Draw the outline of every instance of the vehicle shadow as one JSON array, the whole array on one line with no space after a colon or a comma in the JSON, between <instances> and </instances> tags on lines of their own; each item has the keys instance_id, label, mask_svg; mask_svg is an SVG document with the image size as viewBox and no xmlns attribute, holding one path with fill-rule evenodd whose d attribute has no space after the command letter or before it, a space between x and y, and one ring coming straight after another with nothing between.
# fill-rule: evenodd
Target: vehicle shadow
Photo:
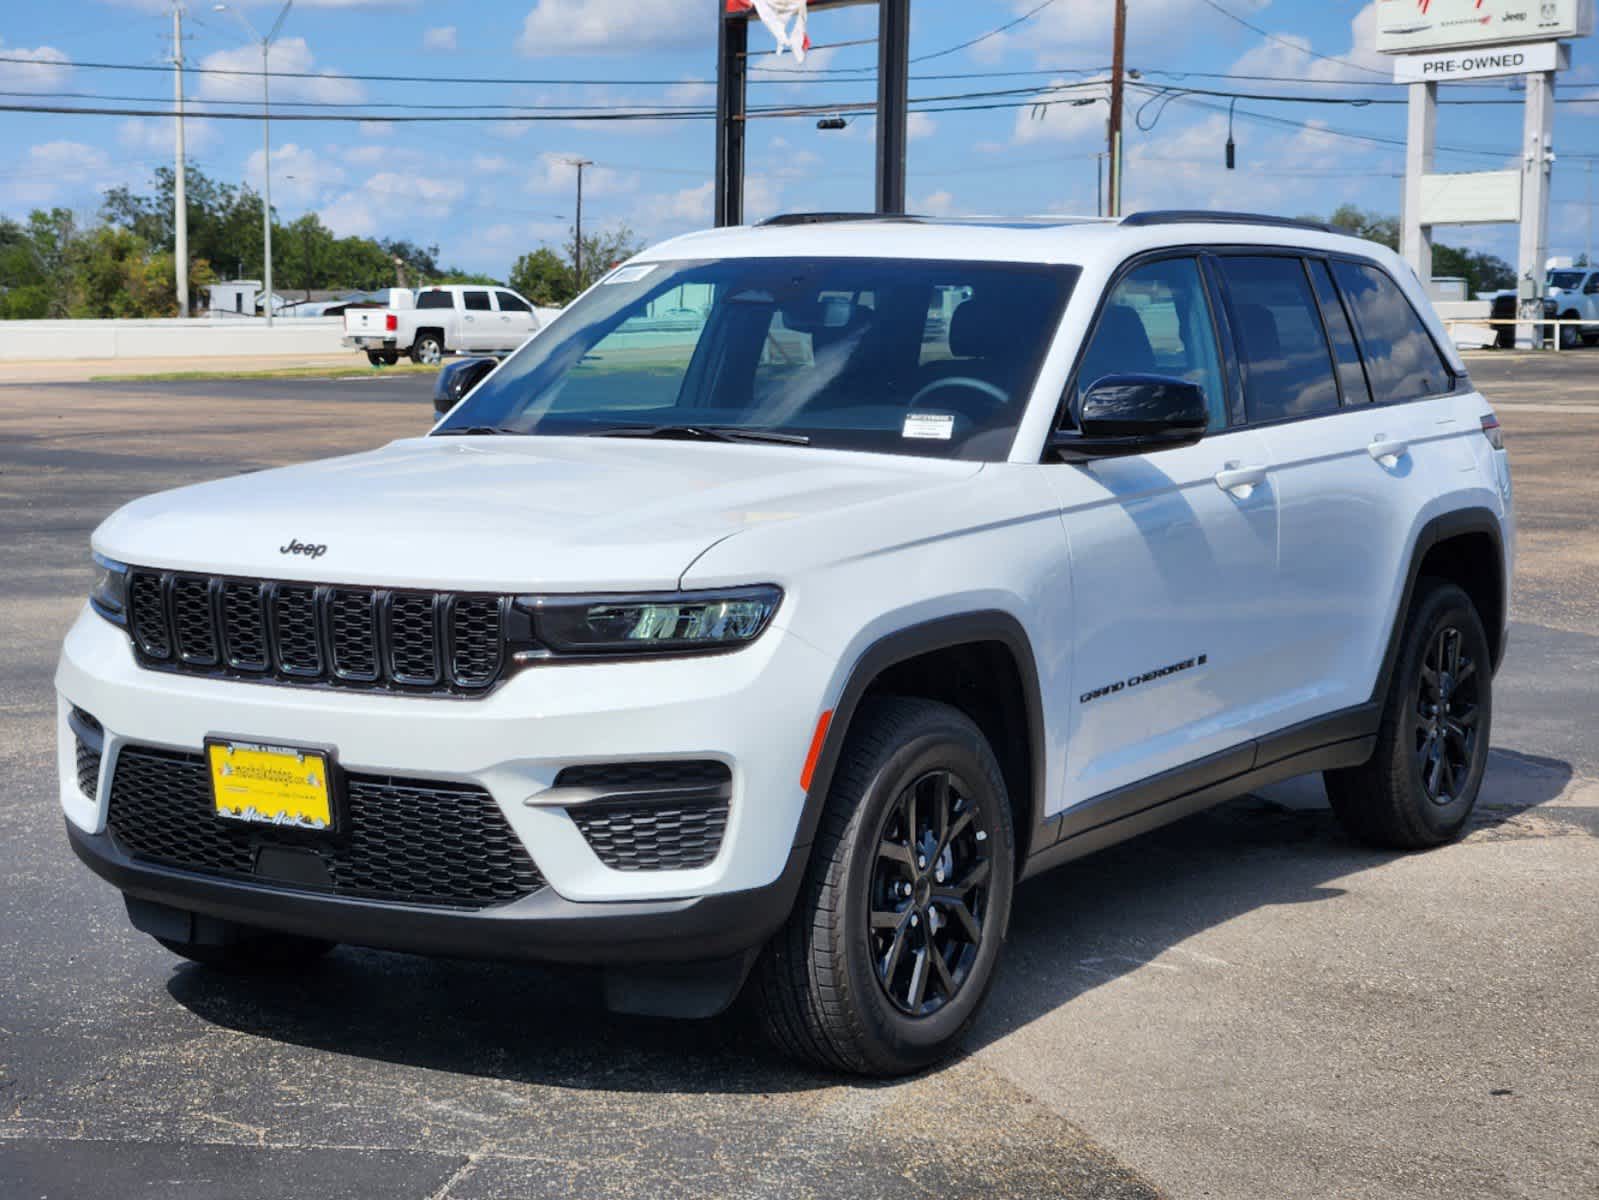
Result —
<instances>
[{"instance_id":1,"label":"vehicle shadow","mask_svg":"<svg viewBox=\"0 0 1599 1200\"><path fill-rule=\"evenodd\" d=\"M597 975L589 972L426 958L341 947L324 961L295 976L228 976L186 964L174 970L166 987L195 1016L237 1032L337 1054L501 1080L606 1092L758 1094L832 1087L839 1079L796 1067L771 1052L745 1011L697 1023L610 1016L603 1008ZM1313 903L1343 894L1336 880L1399 856L1359 846L1340 832L1316 778L1245 796L1028 882L1018 890L1005 963L987 1008L967 1042L968 1053L1070 1003L1076 996L1146 965L1201 931L1266 905ZM1495 751L1473 831L1491 830L1562 793L1572 773L1566 762Z\"/></svg>"}]
</instances>

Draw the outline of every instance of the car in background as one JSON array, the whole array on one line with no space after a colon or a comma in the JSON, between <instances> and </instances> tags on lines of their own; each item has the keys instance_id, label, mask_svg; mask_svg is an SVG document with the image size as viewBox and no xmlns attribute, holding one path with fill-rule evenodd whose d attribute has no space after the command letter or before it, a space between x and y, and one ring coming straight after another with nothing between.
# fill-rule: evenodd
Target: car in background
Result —
<instances>
[{"instance_id":1,"label":"car in background","mask_svg":"<svg viewBox=\"0 0 1599 1200\"><path fill-rule=\"evenodd\" d=\"M412 296L407 289L393 289L388 308L352 308L346 311L344 345L365 351L372 365L394 365L403 353L419 364L438 364L449 353L511 353L541 328L531 302L508 288L477 285L443 285L421 289Z\"/></svg>"},{"instance_id":2,"label":"car in background","mask_svg":"<svg viewBox=\"0 0 1599 1200\"><path fill-rule=\"evenodd\" d=\"M1561 325L1558 330L1561 349L1573 349L1580 343L1591 346L1599 342L1599 269L1588 267L1550 269L1546 278L1546 313L1553 304L1554 314L1562 321L1581 321L1581 325Z\"/></svg>"}]
</instances>

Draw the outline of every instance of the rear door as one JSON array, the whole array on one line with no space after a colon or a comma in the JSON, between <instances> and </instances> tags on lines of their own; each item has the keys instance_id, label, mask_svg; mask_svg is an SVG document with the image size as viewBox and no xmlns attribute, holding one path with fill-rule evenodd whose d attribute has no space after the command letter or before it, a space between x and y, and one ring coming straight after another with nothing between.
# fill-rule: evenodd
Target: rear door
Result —
<instances>
[{"instance_id":1,"label":"rear door","mask_svg":"<svg viewBox=\"0 0 1599 1200\"><path fill-rule=\"evenodd\" d=\"M531 306L527 301L513 292L500 288L494 294L498 315L498 332L499 340L496 349L514 350L536 331L537 326Z\"/></svg>"},{"instance_id":2,"label":"rear door","mask_svg":"<svg viewBox=\"0 0 1599 1200\"><path fill-rule=\"evenodd\" d=\"M498 322L498 316L493 307L489 291L485 289L466 289L461 292L460 331L459 348L468 351L484 351L499 348L503 341Z\"/></svg>"},{"instance_id":3,"label":"rear door","mask_svg":"<svg viewBox=\"0 0 1599 1200\"><path fill-rule=\"evenodd\" d=\"M1082 392L1108 374L1180 375L1203 388L1211 411L1210 432L1196 445L1158 453L1051 467L1070 548L1073 577L1071 608L1061 614L1071 631L1074 679L1064 795L1069 806L1248 741L1257 732L1259 680L1271 671L1272 648L1259 631L1276 591L1277 497L1261 434L1232 423L1233 387L1218 337L1221 319L1195 255L1180 255L1143 260L1125 271L1110 291L1077 369L1068 408L1074 412Z\"/></svg>"},{"instance_id":4,"label":"rear door","mask_svg":"<svg viewBox=\"0 0 1599 1200\"><path fill-rule=\"evenodd\" d=\"M1266 437L1280 489L1282 610L1287 620L1284 661L1292 672L1277 716L1280 727L1359 705L1370 698L1404 579L1412 532L1429 498L1449 489L1451 468L1470 465L1470 448L1454 435L1467 431L1463 407L1449 400L1435 406L1411 402L1453 391L1453 377L1398 286L1375 264L1299 255L1268 260L1241 255L1220 260L1234 311L1255 307L1269 315L1276 328L1254 338L1258 347L1274 332L1286 347L1290 339L1322 347L1314 401L1275 409L1266 399L1249 414ZM1288 282L1306 301L1291 300ZM1313 371L1307 348L1304 372Z\"/></svg>"}]
</instances>

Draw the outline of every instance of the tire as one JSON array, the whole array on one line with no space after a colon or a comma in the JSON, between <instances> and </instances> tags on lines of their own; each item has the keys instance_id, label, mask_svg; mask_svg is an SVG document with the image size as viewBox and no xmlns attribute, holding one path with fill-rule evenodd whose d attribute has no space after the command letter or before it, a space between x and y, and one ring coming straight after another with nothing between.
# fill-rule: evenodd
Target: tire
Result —
<instances>
[{"instance_id":1,"label":"tire","mask_svg":"<svg viewBox=\"0 0 1599 1200\"><path fill-rule=\"evenodd\" d=\"M1599 344L1599 332L1594 333L1582 333L1582 341L1584 346L1591 347Z\"/></svg>"},{"instance_id":2,"label":"tire","mask_svg":"<svg viewBox=\"0 0 1599 1200\"><path fill-rule=\"evenodd\" d=\"M1577 348L1582 339L1579 327L1571 324L1561 324L1558 328L1558 336L1560 348L1564 350ZM1561 315L1561 321L1574 321L1579 319L1579 314L1573 311L1569 311Z\"/></svg>"},{"instance_id":3,"label":"tire","mask_svg":"<svg viewBox=\"0 0 1599 1200\"><path fill-rule=\"evenodd\" d=\"M991 985L1008 925L1015 873L1014 838L1004 780L989 744L973 721L951 706L926 700L889 697L865 701L852 722L830 789L799 898L787 923L762 952L752 991L768 1036L783 1052L821 1068L874 1076L898 1076L916 1071L949 1056L975 1018ZM878 853L891 844L898 853Z\"/></svg>"},{"instance_id":4,"label":"tire","mask_svg":"<svg viewBox=\"0 0 1599 1200\"><path fill-rule=\"evenodd\" d=\"M384 365L386 358L384 354L378 351L368 350L366 356L371 366L378 367Z\"/></svg>"},{"instance_id":5,"label":"tire","mask_svg":"<svg viewBox=\"0 0 1599 1200\"><path fill-rule=\"evenodd\" d=\"M1455 584L1425 577L1410 612L1384 706L1373 757L1362 766L1325 772L1326 790L1338 820L1352 836L1378 847L1407 850L1441 845L1460 837L1475 805L1487 761L1492 719L1492 658L1481 619L1467 594ZM1441 701L1445 712L1441 722L1430 714Z\"/></svg>"},{"instance_id":6,"label":"tire","mask_svg":"<svg viewBox=\"0 0 1599 1200\"><path fill-rule=\"evenodd\" d=\"M441 337L432 331L425 331L418 334L410 350L410 356L413 362L423 365L438 365L444 356L444 347Z\"/></svg>"},{"instance_id":7,"label":"tire","mask_svg":"<svg viewBox=\"0 0 1599 1200\"><path fill-rule=\"evenodd\" d=\"M397 350L386 350L382 352L381 359L383 365L390 366L396 365L399 361L400 355Z\"/></svg>"},{"instance_id":8,"label":"tire","mask_svg":"<svg viewBox=\"0 0 1599 1200\"><path fill-rule=\"evenodd\" d=\"M306 937L252 930L239 926L237 939L220 944L202 944L157 937L157 941L172 953L210 968L230 973L247 974L287 971L305 966L331 951L337 943Z\"/></svg>"}]
</instances>

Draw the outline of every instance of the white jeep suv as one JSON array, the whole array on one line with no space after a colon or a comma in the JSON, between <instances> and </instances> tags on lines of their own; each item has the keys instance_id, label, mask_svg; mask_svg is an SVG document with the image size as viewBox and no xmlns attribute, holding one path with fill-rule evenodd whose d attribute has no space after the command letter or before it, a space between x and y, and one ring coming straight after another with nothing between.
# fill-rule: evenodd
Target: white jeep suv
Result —
<instances>
[{"instance_id":1,"label":"white jeep suv","mask_svg":"<svg viewBox=\"0 0 1599 1200\"><path fill-rule=\"evenodd\" d=\"M676 238L616 269L474 390L430 434L353 456L187 487L128 504L93 535L100 577L59 661L60 798L76 853L125 894L131 922L183 956L225 968L299 965L339 942L417 952L597 965L616 1010L704 1017L746 992L783 1048L830 1068L881 1074L909 1072L950 1052L992 985L1019 880L1268 782L1320 770L1336 813L1358 838L1416 848L1456 838L1474 806L1488 751L1493 677L1504 647L1513 535L1510 478L1497 424L1408 269L1380 246L1302 224L1229 214L1144 213L1120 221L974 222L813 215Z\"/></svg>"}]
</instances>

